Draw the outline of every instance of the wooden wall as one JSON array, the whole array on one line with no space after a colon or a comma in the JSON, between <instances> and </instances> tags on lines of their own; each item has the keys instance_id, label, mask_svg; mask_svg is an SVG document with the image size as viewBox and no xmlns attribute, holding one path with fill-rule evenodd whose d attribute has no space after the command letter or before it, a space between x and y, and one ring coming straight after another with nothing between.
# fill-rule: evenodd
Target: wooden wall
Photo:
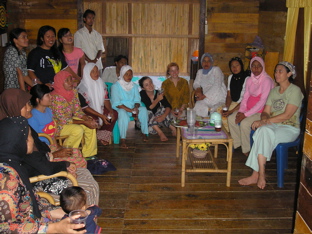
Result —
<instances>
[{"instance_id":1,"label":"wooden wall","mask_svg":"<svg viewBox=\"0 0 312 234\"><path fill-rule=\"evenodd\" d=\"M94 28L101 33L106 41L105 48L109 56L118 55L118 53L108 46L107 40L115 42L118 38L125 38L127 39L122 46L127 46L129 61L136 74L161 75L165 75L166 66L171 62L177 62L180 67L180 73L183 75L189 75L189 61L193 50L198 46L199 30L199 1L182 0L158 1L154 0L136 1L132 1L120 0L122 1L106 0L98 1L84 0L84 10L89 8L95 10L96 16Z\"/></svg>"}]
</instances>

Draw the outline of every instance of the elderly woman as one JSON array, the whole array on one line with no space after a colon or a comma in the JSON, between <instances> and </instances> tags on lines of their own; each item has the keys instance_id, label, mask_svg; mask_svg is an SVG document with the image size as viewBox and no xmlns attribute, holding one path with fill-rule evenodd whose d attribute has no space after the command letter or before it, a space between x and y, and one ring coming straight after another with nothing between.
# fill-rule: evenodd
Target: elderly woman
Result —
<instances>
[{"instance_id":1,"label":"elderly woman","mask_svg":"<svg viewBox=\"0 0 312 234\"><path fill-rule=\"evenodd\" d=\"M76 176L78 183L88 194L88 204L98 204L99 200L99 188L97 183L87 168L76 168L74 164L67 161L54 162L50 162L47 156L51 149L43 142L39 138L35 130L30 127L32 136L35 143L35 148L33 152L26 157L23 158L23 166L27 169L29 177L40 175L42 174L47 175L51 175L63 171L67 171ZM0 97L0 119L7 117L22 116L27 119L31 117L31 106L29 102L31 95L28 93L19 89L8 89L3 92ZM38 182L34 186L37 191L43 191L53 193L53 197L57 199L59 198L58 194L66 187L71 186L71 182L69 180L61 178L54 178Z\"/></svg>"},{"instance_id":2,"label":"elderly woman","mask_svg":"<svg viewBox=\"0 0 312 234\"><path fill-rule=\"evenodd\" d=\"M57 209L48 204L44 203L34 192L32 186L29 181L28 175L26 170L22 165L23 158L28 157L28 154L32 153L34 146L34 142L27 121L24 117L14 117L6 118L0 121L0 175L3 182L1 188L1 194L0 231L2 233L84 233L84 231L75 232L75 229L83 228L85 224L71 224L69 218L63 220L59 222L52 221L54 219L60 219L64 213L60 208Z\"/></svg>"},{"instance_id":3,"label":"elderly woman","mask_svg":"<svg viewBox=\"0 0 312 234\"><path fill-rule=\"evenodd\" d=\"M113 128L118 117L117 111L113 110L111 104L110 100L108 98L108 94L106 86L103 82L99 77L99 72L98 68L95 63L88 63L84 68L83 74L83 78L81 82L77 88L79 93L84 97L86 102L90 108L91 108L95 111L93 113L88 107L85 112L89 114L97 121L99 125L99 129L97 131L97 139L104 145L108 145L110 141Z\"/></svg>"},{"instance_id":4,"label":"elderly woman","mask_svg":"<svg viewBox=\"0 0 312 234\"><path fill-rule=\"evenodd\" d=\"M291 83L296 76L295 66L288 62L279 62L275 68L275 80L280 85L271 90L263 111L261 114L261 120L254 121L251 128L257 129L254 135L253 134L254 143L246 163L247 166L253 168L252 176L239 180L239 184L244 185L256 184L260 189L264 189L266 185L265 174L265 169L266 161L270 161L272 153L276 146L281 143L294 141L298 136L300 132L300 124L299 119L301 106L303 95L299 87Z\"/></svg>"},{"instance_id":5,"label":"elderly woman","mask_svg":"<svg viewBox=\"0 0 312 234\"><path fill-rule=\"evenodd\" d=\"M121 68L119 80L112 86L112 106L118 113L118 125L120 133L121 141L121 148L128 148L126 144L126 135L131 116L140 121L141 126L141 130L143 138L143 141L147 141L148 127L148 116L146 107L140 106L141 100L138 88L138 85L132 82L133 75L132 66L126 65Z\"/></svg>"},{"instance_id":6,"label":"elderly woman","mask_svg":"<svg viewBox=\"0 0 312 234\"><path fill-rule=\"evenodd\" d=\"M183 114L185 114L185 110L188 104L189 100L189 86L187 81L183 78L179 77L179 67L177 63L170 63L167 67L166 75L167 79L162 83L162 87L164 91L164 95L165 95L172 108L171 112L171 116L175 118L179 117Z\"/></svg>"},{"instance_id":7,"label":"elderly woman","mask_svg":"<svg viewBox=\"0 0 312 234\"><path fill-rule=\"evenodd\" d=\"M255 121L260 119L260 116L270 91L274 87L274 83L272 79L265 71L265 65L263 59L259 57L255 57L250 61L251 77L247 79L246 84L245 92L238 111L236 111L228 117L229 128L234 142L234 148L241 146L243 154L248 156L250 149L250 138L251 124Z\"/></svg>"},{"instance_id":8,"label":"elderly woman","mask_svg":"<svg viewBox=\"0 0 312 234\"><path fill-rule=\"evenodd\" d=\"M50 94L52 94L52 105L51 107L58 130L60 136L68 135L64 143L72 148L78 148L81 142L82 138L84 138L84 143L82 149L82 153L85 158L90 158L95 157L97 153L97 149L96 130L97 124L92 117L85 115L81 109L77 90L73 88L73 82L72 75L65 71L61 71L55 75L54 82L54 91Z\"/></svg>"},{"instance_id":9,"label":"elderly woman","mask_svg":"<svg viewBox=\"0 0 312 234\"><path fill-rule=\"evenodd\" d=\"M221 106L225 103L226 93L226 88L224 82L224 76L220 68L216 66L213 66L213 59L210 53L206 53L202 55L201 62L203 69L199 69L196 76L193 86L195 93L196 103L194 108L196 112L196 114L203 117L207 117L209 114L209 112L214 112L216 111L221 112Z\"/></svg>"}]
</instances>

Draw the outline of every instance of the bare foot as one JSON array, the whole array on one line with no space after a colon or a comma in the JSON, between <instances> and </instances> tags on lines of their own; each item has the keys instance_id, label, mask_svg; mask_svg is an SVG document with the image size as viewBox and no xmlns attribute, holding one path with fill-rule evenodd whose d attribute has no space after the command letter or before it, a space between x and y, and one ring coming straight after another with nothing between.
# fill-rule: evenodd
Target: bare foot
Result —
<instances>
[{"instance_id":1,"label":"bare foot","mask_svg":"<svg viewBox=\"0 0 312 234\"><path fill-rule=\"evenodd\" d=\"M125 139L121 139L121 148L128 149L128 146L126 144L126 140Z\"/></svg>"},{"instance_id":2,"label":"bare foot","mask_svg":"<svg viewBox=\"0 0 312 234\"><path fill-rule=\"evenodd\" d=\"M266 183L265 176L262 176L260 174L257 182L257 186L261 189L264 189L266 185Z\"/></svg>"},{"instance_id":3,"label":"bare foot","mask_svg":"<svg viewBox=\"0 0 312 234\"><path fill-rule=\"evenodd\" d=\"M142 134L143 141L146 142L148 141L147 135L146 134Z\"/></svg>"},{"instance_id":4,"label":"bare foot","mask_svg":"<svg viewBox=\"0 0 312 234\"><path fill-rule=\"evenodd\" d=\"M164 142L164 141L168 141L168 139L165 135L164 133L163 133L159 135L160 139L160 140Z\"/></svg>"},{"instance_id":5,"label":"bare foot","mask_svg":"<svg viewBox=\"0 0 312 234\"><path fill-rule=\"evenodd\" d=\"M105 146L109 145L109 142L102 140L99 141Z\"/></svg>"},{"instance_id":6,"label":"bare foot","mask_svg":"<svg viewBox=\"0 0 312 234\"><path fill-rule=\"evenodd\" d=\"M259 173L254 171L251 176L244 178L238 181L238 183L241 185L245 185L243 186L247 185L256 184L258 181L259 177Z\"/></svg>"},{"instance_id":7,"label":"bare foot","mask_svg":"<svg viewBox=\"0 0 312 234\"><path fill-rule=\"evenodd\" d=\"M171 131L172 135L172 136L176 136L176 128L174 126L170 126Z\"/></svg>"}]
</instances>

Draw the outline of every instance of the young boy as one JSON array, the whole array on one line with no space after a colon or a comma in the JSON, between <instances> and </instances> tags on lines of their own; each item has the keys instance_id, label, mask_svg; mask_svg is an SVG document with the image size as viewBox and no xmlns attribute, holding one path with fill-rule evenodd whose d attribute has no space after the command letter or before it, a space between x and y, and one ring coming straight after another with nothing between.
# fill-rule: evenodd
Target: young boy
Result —
<instances>
[{"instance_id":1,"label":"young boy","mask_svg":"<svg viewBox=\"0 0 312 234\"><path fill-rule=\"evenodd\" d=\"M96 224L94 220L96 217L101 215L102 211L99 207L95 205L91 206L86 209L86 205L87 197L86 192L80 187L76 186L72 186L67 188L63 190L60 196L60 204L63 210L66 214L64 215L63 219L67 217L68 217L69 213L74 210L86 210L88 214L85 227L87 231L87 233L101 233L102 228L97 225Z\"/></svg>"}]
</instances>

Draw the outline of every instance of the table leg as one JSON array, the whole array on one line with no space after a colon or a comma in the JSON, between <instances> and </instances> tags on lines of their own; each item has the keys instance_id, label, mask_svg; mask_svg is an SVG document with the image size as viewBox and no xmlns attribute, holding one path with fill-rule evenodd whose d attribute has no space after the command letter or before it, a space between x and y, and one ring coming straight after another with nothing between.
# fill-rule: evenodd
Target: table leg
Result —
<instances>
[{"instance_id":1,"label":"table leg","mask_svg":"<svg viewBox=\"0 0 312 234\"><path fill-rule=\"evenodd\" d=\"M185 185L185 172L186 168L187 152L188 154L187 149L187 145L183 140L182 145L182 162L181 177L181 187L184 187Z\"/></svg>"},{"instance_id":2,"label":"table leg","mask_svg":"<svg viewBox=\"0 0 312 234\"><path fill-rule=\"evenodd\" d=\"M181 130L178 126L176 133L176 157L179 158L180 156L180 140L181 134Z\"/></svg>"},{"instance_id":3,"label":"table leg","mask_svg":"<svg viewBox=\"0 0 312 234\"><path fill-rule=\"evenodd\" d=\"M227 150L227 156L228 160L227 165L227 175L226 186L229 187L230 187L231 178L231 174L232 160L232 153L233 147L232 142L230 142Z\"/></svg>"},{"instance_id":4,"label":"table leg","mask_svg":"<svg viewBox=\"0 0 312 234\"><path fill-rule=\"evenodd\" d=\"M217 158L218 154L218 144L215 144L214 154L214 158Z\"/></svg>"}]
</instances>

